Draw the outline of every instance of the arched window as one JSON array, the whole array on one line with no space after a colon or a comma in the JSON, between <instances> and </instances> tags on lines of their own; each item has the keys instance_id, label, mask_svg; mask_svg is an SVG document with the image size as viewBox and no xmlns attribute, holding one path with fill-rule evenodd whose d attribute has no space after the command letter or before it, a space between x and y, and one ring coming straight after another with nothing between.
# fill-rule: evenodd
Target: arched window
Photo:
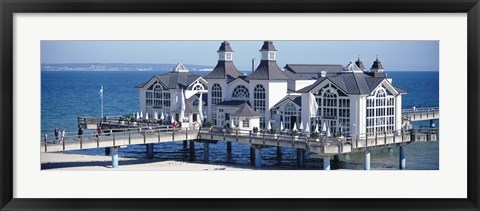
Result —
<instances>
[{"instance_id":1,"label":"arched window","mask_svg":"<svg viewBox=\"0 0 480 211\"><path fill-rule=\"evenodd\" d=\"M215 105L221 102L222 102L222 90L221 86L217 83L212 86L212 105Z\"/></svg>"},{"instance_id":2,"label":"arched window","mask_svg":"<svg viewBox=\"0 0 480 211\"><path fill-rule=\"evenodd\" d=\"M205 90L205 88L203 84L199 82L201 81L198 80L196 81L191 85L190 85L188 89L191 90L196 90L200 91Z\"/></svg>"},{"instance_id":3,"label":"arched window","mask_svg":"<svg viewBox=\"0 0 480 211\"><path fill-rule=\"evenodd\" d=\"M249 98L249 92L248 88L242 85L240 85L236 87L235 88L232 93L232 98L247 99Z\"/></svg>"},{"instance_id":4,"label":"arched window","mask_svg":"<svg viewBox=\"0 0 480 211\"><path fill-rule=\"evenodd\" d=\"M254 91L254 97L253 101L254 105L253 104L254 109L262 115L260 118L260 128L264 129L266 124L265 122L266 102L266 93L265 89L263 85L258 84L258 85L255 86Z\"/></svg>"},{"instance_id":5,"label":"arched window","mask_svg":"<svg viewBox=\"0 0 480 211\"><path fill-rule=\"evenodd\" d=\"M369 135L373 135L376 133L382 133L386 131L393 131L395 128L395 113L394 96L387 91L384 87L379 87L372 96L367 97L367 132Z\"/></svg>"},{"instance_id":6,"label":"arched window","mask_svg":"<svg viewBox=\"0 0 480 211\"><path fill-rule=\"evenodd\" d=\"M161 84L157 83L151 87L147 90L146 95L146 106L152 108L157 109L161 109L162 111L169 112L170 110L170 92L166 89L161 85ZM149 112L153 112L153 110L149 109L146 109L151 111Z\"/></svg>"},{"instance_id":7,"label":"arched window","mask_svg":"<svg viewBox=\"0 0 480 211\"><path fill-rule=\"evenodd\" d=\"M324 93L322 97L323 97L323 104L322 102L323 110L323 116L326 117L336 117L337 115L337 94L331 89L327 89Z\"/></svg>"},{"instance_id":8,"label":"arched window","mask_svg":"<svg viewBox=\"0 0 480 211\"><path fill-rule=\"evenodd\" d=\"M289 103L285 105L283 114L284 116L284 120L285 128L290 129L292 129L294 124L300 120L297 118L298 114L298 112L294 104L290 103ZM297 124L297 131L299 126Z\"/></svg>"},{"instance_id":9,"label":"arched window","mask_svg":"<svg viewBox=\"0 0 480 211\"><path fill-rule=\"evenodd\" d=\"M222 102L222 90L221 86L217 83L213 84L211 92L212 97L211 98L212 105L215 105L221 102ZM217 123L217 113L214 108L211 111L211 117L210 117L212 121L215 125L219 125Z\"/></svg>"},{"instance_id":10,"label":"arched window","mask_svg":"<svg viewBox=\"0 0 480 211\"><path fill-rule=\"evenodd\" d=\"M311 121L312 125L317 125L321 128L325 124L333 137L339 131L345 136L350 136L350 100L348 96L333 84L328 84L317 92L315 97L319 107L316 120Z\"/></svg>"}]
</instances>

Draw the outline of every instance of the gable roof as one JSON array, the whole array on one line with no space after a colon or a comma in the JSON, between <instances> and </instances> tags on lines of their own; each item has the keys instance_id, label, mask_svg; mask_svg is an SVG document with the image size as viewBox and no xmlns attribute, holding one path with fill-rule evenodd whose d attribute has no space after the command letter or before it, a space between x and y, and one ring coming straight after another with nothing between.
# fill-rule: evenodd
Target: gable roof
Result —
<instances>
[{"instance_id":1,"label":"gable roof","mask_svg":"<svg viewBox=\"0 0 480 211\"><path fill-rule=\"evenodd\" d=\"M199 113L199 112L198 108L195 107L190 105L189 103L185 103L185 112L183 113L188 114L194 114ZM180 113L181 111L181 107L177 107L177 108L172 111L172 112L176 113Z\"/></svg>"},{"instance_id":2,"label":"gable roof","mask_svg":"<svg viewBox=\"0 0 480 211\"><path fill-rule=\"evenodd\" d=\"M230 116L250 117L260 117L261 115L261 114L253 110L247 103L242 103L236 111L230 114Z\"/></svg>"},{"instance_id":3,"label":"gable roof","mask_svg":"<svg viewBox=\"0 0 480 211\"><path fill-rule=\"evenodd\" d=\"M294 103L300 107L302 106L302 96L300 95L288 95L286 96L271 108L274 109L278 109L282 103L284 103L286 101L290 101Z\"/></svg>"},{"instance_id":4,"label":"gable roof","mask_svg":"<svg viewBox=\"0 0 480 211\"><path fill-rule=\"evenodd\" d=\"M320 78L314 83L297 91L301 93L308 93L316 87L325 80L329 80L331 82L336 86L347 94L370 94L379 84L383 82L386 78L382 77L371 77L370 75L363 73L341 73L335 75L323 78ZM405 91L400 89L402 91L404 91L400 93L406 93ZM399 92L398 88L394 87Z\"/></svg>"},{"instance_id":5,"label":"gable roof","mask_svg":"<svg viewBox=\"0 0 480 211\"><path fill-rule=\"evenodd\" d=\"M249 80L285 80L290 79L285 74L278 66L275 60L261 60L260 64L259 65L256 70L249 75L246 79Z\"/></svg>"},{"instance_id":6,"label":"gable roof","mask_svg":"<svg viewBox=\"0 0 480 211\"><path fill-rule=\"evenodd\" d=\"M202 99L201 99L204 103L204 105L208 105L208 93L202 93ZM200 96L200 93L197 93L193 95L189 98L187 99L189 100L193 98L195 95L199 100Z\"/></svg>"}]
</instances>

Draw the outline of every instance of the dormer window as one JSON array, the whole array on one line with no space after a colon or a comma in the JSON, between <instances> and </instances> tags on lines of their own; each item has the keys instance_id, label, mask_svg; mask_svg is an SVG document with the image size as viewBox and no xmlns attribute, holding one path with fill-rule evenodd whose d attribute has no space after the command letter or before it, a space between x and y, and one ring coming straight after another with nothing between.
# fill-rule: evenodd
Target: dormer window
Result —
<instances>
[{"instance_id":1,"label":"dormer window","mask_svg":"<svg viewBox=\"0 0 480 211\"><path fill-rule=\"evenodd\" d=\"M229 52L219 52L219 60L222 61L232 61L233 53Z\"/></svg>"},{"instance_id":2,"label":"dormer window","mask_svg":"<svg viewBox=\"0 0 480 211\"><path fill-rule=\"evenodd\" d=\"M275 60L276 59L275 56L275 52L269 52L269 60Z\"/></svg>"}]
</instances>

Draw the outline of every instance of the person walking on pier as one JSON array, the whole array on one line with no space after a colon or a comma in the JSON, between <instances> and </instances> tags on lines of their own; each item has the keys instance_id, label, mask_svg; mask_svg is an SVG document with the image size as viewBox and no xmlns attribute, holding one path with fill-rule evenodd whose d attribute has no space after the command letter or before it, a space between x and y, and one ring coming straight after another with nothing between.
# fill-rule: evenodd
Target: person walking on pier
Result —
<instances>
[{"instance_id":1,"label":"person walking on pier","mask_svg":"<svg viewBox=\"0 0 480 211\"><path fill-rule=\"evenodd\" d=\"M58 142L59 138L59 129L57 128L55 128L54 132L55 138L54 143L56 144Z\"/></svg>"},{"instance_id":2,"label":"person walking on pier","mask_svg":"<svg viewBox=\"0 0 480 211\"><path fill-rule=\"evenodd\" d=\"M61 139L60 143L63 143L61 142L65 141L65 129L63 129L61 133Z\"/></svg>"},{"instance_id":3,"label":"person walking on pier","mask_svg":"<svg viewBox=\"0 0 480 211\"><path fill-rule=\"evenodd\" d=\"M82 126L78 126L78 139L80 140L84 132L83 128L80 127Z\"/></svg>"},{"instance_id":4,"label":"person walking on pier","mask_svg":"<svg viewBox=\"0 0 480 211\"><path fill-rule=\"evenodd\" d=\"M97 134L98 132L97 136L100 137L102 132L102 129L100 125L99 125L97 129Z\"/></svg>"}]
</instances>

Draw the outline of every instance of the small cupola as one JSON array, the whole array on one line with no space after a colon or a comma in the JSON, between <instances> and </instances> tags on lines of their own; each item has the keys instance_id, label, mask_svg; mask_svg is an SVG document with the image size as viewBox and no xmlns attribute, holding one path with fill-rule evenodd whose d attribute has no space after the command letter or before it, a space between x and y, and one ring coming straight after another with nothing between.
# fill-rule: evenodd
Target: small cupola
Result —
<instances>
[{"instance_id":1,"label":"small cupola","mask_svg":"<svg viewBox=\"0 0 480 211\"><path fill-rule=\"evenodd\" d=\"M179 62L172 68L171 72L189 72L189 71L184 65Z\"/></svg>"},{"instance_id":2,"label":"small cupola","mask_svg":"<svg viewBox=\"0 0 480 211\"><path fill-rule=\"evenodd\" d=\"M261 49L260 48L261 56L262 60L276 60L276 55L277 51L274 46L272 41L264 41L264 43Z\"/></svg>"},{"instance_id":3,"label":"small cupola","mask_svg":"<svg viewBox=\"0 0 480 211\"><path fill-rule=\"evenodd\" d=\"M384 70L383 66L379 60L378 58L378 54L376 58L376 59L373 63L372 67L370 69L371 72L384 72Z\"/></svg>"},{"instance_id":4,"label":"small cupola","mask_svg":"<svg viewBox=\"0 0 480 211\"><path fill-rule=\"evenodd\" d=\"M230 48L230 43L226 41L222 42L220 47L218 51L217 51L219 55L219 61L232 61L233 59L233 51L231 47Z\"/></svg>"},{"instance_id":5,"label":"small cupola","mask_svg":"<svg viewBox=\"0 0 480 211\"><path fill-rule=\"evenodd\" d=\"M355 63L361 70L365 71L365 68L363 63L360 59L360 56L358 56L358 58L356 62Z\"/></svg>"}]
</instances>

